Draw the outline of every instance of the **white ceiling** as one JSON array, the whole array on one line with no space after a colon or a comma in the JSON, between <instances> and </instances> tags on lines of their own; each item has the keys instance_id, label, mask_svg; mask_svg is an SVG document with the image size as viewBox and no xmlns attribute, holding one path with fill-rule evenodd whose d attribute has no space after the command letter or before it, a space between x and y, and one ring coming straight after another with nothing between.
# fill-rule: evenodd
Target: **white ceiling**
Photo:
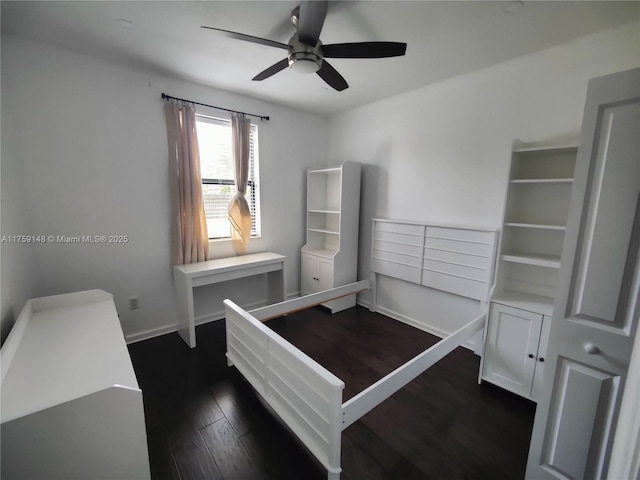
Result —
<instances>
[{"instance_id":1,"label":"white ceiling","mask_svg":"<svg viewBox=\"0 0 640 480\"><path fill-rule=\"evenodd\" d=\"M10 1L2 0L1 5L2 30L93 55L211 86L325 115L330 115L491 65L637 19L640 15L640 1L525 1L519 9L515 1L331 1L321 37L323 44L366 41L399 41L409 44L405 57L381 59L333 59L329 61L345 78L351 87L342 92L333 91L316 75L304 75L287 69L261 82L251 82L253 76L286 56L284 50L227 38L199 27L206 25L287 43L294 30L287 20L297 1Z\"/></svg>"}]
</instances>

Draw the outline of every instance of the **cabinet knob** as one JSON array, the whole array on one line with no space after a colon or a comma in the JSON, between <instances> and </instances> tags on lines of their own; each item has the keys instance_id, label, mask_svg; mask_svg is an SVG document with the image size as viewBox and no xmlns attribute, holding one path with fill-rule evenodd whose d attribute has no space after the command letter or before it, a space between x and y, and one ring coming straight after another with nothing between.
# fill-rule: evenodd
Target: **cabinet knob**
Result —
<instances>
[{"instance_id":1,"label":"cabinet knob","mask_svg":"<svg viewBox=\"0 0 640 480\"><path fill-rule=\"evenodd\" d=\"M538 362L544 362L544 358L542 357L541 356L538 360L540 361Z\"/></svg>"},{"instance_id":2,"label":"cabinet knob","mask_svg":"<svg viewBox=\"0 0 640 480\"><path fill-rule=\"evenodd\" d=\"M600 352L600 350L598 347L591 343L585 343L583 346L584 350L588 353L594 355L592 354L596 354Z\"/></svg>"},{"instance_id":3,"label":"cabinet knob","mask_svg":"<svg viewBox=\"0 0 640 480\"><path fill-rule=\"evenodd\" d=\"M532 354L528 354L529 359L530 358L534 358L534 355Z\"/></svg>"}]
</instances>

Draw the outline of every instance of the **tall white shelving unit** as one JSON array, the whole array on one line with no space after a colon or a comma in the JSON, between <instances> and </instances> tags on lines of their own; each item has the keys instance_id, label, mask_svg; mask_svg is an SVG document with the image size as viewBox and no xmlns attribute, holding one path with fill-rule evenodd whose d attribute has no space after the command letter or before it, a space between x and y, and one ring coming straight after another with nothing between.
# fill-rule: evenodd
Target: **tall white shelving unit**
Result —
<instances>
[{"instance_id":1,"label":"tall white shelving unit","mask_svg":"<svg viewBox=\"0 0 640 480\"><path fill-rule=\"evenodd\" d=\"M340 166L307 171L307 211L306 242L301 251L301 295L309 294L357 281L357 272L361 165L354 162L346 162ZM356 298L354 294L325 304L334 313L355 306Z\"/></svg>"},{"instance_id":2,"label":"tall white shelving unit","mask_svg":"<svg viewBox=\"0 0 640 480\"><path fill-rule=\"evenodd\" d=\"M481 378L532 400L537 400L542 379L548 336L557 284L577 151L577 145L568 145L547 147L531 146L516 142L512 156L509 181L495 287L485 334L485 347Z\"/></svg>"}]
</instances>

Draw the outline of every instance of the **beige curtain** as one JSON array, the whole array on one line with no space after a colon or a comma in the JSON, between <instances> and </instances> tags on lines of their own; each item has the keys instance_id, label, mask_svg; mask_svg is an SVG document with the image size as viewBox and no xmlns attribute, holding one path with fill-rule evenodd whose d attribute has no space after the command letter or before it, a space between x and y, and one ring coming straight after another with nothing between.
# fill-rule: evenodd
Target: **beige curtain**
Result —
<instances>
[{"instance_id":1,"label":"beige curtain","mask_svg":"<svg viewBox=\"0 0 640 480\"><path fill-rule=\"evenodd\" d=\"M195 111L192 106L165 103L165 111L167 127L170 171L172 194L172 264L188 264L207 260L209 256L209 245L207 228L203 202L198 143L196 131Z\"/></svg>"},{"instance_id":2,"label":"beige curtain","mask_svg":"<svg viewBox=\"0 0 640 480\"><path fill-rule=\"evenodd\" d=\"M232 137L232 152L234 164L236 191L228 206L228 216L231 226L231 237L236 252L241 253L246 250L249 242L252 223L250 209L245 197L249 173L250 135L251 121L243 114L231 113Z\"/></svg>"}]
</instances>

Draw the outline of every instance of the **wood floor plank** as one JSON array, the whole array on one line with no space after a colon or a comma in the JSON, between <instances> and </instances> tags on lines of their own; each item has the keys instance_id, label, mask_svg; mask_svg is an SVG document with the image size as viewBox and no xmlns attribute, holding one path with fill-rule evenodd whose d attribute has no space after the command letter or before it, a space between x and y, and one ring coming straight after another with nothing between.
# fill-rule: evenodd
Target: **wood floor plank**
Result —
<instances>
[{"instance_id":1,"label":"wood floor plank","mask_svg":"<svg viewBox=\"0 0 640 480\"><path fill-rule=\"evenodd\" d=\"M241 437L241 440L266 477L273 480L326 480L326 472L311 456L308 452L295 442L288 433L283 436L267 432L253 431Z\"/></svg>"},{"instance_id":2,"label":"wood floor plank","mask_svg":"<svg viewBox=\"0 0 640 480\"><path fill-rule=\"evenodd\" d=\"M221 480L223 478L199 430L189 416L181 416L173 419L169 424L167 428L170 448L173 455L182 480Z\"/></svg>"},{"instance_id":3,"label":"wood floor plank","mask_svg":"<svg viewBox=\"0 0 640 480\"><path fill-rule=\"evenodd\" d=\"M405 480L417 480L425 478L425 474L408 459L400 454L387 443L386 440L373 432L362 422L356 422L343 432L343 437L347 438L363 452L368 458L368 462L375 463L375 467L367 467L367 470L374 468L379 470L382 477L386 479L401 478ZM344 462L342 467L348 478L355 480L361 478L366 478L357 464L348 463Z\"/></svg>"},{"instance_id":4,"label":"wood floor plank","mask_svg":"<svg viewBox=\"0 0 640 480\"><path fill-rule=\"evenodd\" d=\"M201 432L210 451L222 475L225 480L265 480L266 478L259 470L236 433L227 419L224 417L202 429Z\"/></svg>"},{"instance_id":5,"label":"wood floor plank","mask_svg":"<svg viewBox=\"0 0 640 480\"><path fill-rule=\"evenodd\" d=\"M262 408L257 399L252 398L253 393L248 389L237 390L223 395L217 395L215 399L228 422L232 425L238 436L241 436L253 430L255 422L257 421L256 410Z\"/></svg>"},{"instance_id":6,"label":"wood floor plank","mask_svg":"<svg viewBox=\"0 0 640 480\"><path fill-rule=\"evenodd\" d=\"M224 414L213 396L208 391L204 391L194 395L194 396L188 403L188 409L190 412L196 426L201 429L212 424L217 421L224 418Z\"/></svg>"},{"instance_id":7,"label":"wood floor plank","mask_svg":"<svg viewBox=\"0 0 640 480\"><path fill-rule=\"evenodd\" d=\"M180 476L169 444L168 436L163 427L156 427L147 430L147 438L150 461L150 467L151 475L154 480L180 480Z\"/></svg>"},{"instance_id":8,"label":"wood floor plank","mask_svg":"<svg viewBox=\"0 0 640 480\"><path fill-rule=\"evenodd\" d=\"M361 478L365 478L371 480L385 480L388 476L377 462L363 451L346 436L343 436L341 454L341 458L343 469L340 479L347 480L357 480Z\"/></svg>"},{"instance_id":9,"label":"wood floor plank","mask_svg":"<svg viewBox=\"0 0 640 480\"><path fill-rule=\"evenodd\" d=\"M267 411L263 421L251 432L244 435L240 438L249 453L269 479L288 480L322 480L326 479L326 472L299 441L272 415Z\"/></svg>"}]
</instances>

